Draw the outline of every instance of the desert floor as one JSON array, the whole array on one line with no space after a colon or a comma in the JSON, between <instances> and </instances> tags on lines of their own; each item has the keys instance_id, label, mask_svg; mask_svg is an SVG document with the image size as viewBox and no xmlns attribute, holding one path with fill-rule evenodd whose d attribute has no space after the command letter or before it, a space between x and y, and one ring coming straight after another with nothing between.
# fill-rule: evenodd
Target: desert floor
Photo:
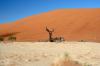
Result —
<instances>
[{"instance_id":1,"label":"desert floor","mask_svg":"<svg viewBox=\"0 0 100 66\"><path fill-rule=\"evenodd\" d=\"M96 66L100 66L100 43L90 42L56 42L52 43L48 42L11 42L5 43L1 42L0 45L0 66L51 66L52 64L52 63L56 62L58 58L66 54L74 61L78 62L79 63L83 64L83 66L87 64L87 65Z\"/></svg>"}]
</instances>

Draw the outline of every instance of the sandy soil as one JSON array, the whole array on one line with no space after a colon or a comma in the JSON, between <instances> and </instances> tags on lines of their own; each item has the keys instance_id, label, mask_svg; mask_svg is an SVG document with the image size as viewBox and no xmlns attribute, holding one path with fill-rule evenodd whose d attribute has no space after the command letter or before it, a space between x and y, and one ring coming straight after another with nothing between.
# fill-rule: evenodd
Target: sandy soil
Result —
<instances>
[{"instance_id":1,"label":"sandy soil","mask_svg":"<svg viewBox=\"0 0 100 66\"><path fill-rule=\"evenodd\" d=\"M10 43L10 42L8 43L0 43L0 66L52 66L52 64L58 62L59 59L65 55L67 55L71 58L70 59L78 63L81 63L83 65L100 66L100 43L86 42L63 42L59 43L55 42L57 43L43 42L16 42Z\"/></svg>"}]
</instances>

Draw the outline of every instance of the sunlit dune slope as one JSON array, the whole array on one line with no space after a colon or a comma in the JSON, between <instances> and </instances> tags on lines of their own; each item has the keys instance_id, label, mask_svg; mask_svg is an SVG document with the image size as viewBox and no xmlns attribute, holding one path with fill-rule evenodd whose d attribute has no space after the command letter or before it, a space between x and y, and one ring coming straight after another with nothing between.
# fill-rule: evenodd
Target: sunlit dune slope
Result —
<instances>
[{"instance_id":1,"label":"sunlit dune slope","mask_svg":"<svg viewBox=\"0 0 100 66\"><path fill-rule=\"evenodd\" d=\"M48 38L48 34L45 30L45 28L46 26L50 28L53 28L55 30L53 35L55 36L53 37L60 36L61 36L65 38L66 40L71 41L78 41L82 40L87 41L96 41L100 42L100 9L98 8L92 9L93 8L89 9L61 9L47 12L35 15L29 16L25 18L18 20L14 22L4 24L0 24L0 34L3 34L9 32L21 32L17 34L16 33L17 41L32 41L47 40Z\"/></svg>"}]
</instances>

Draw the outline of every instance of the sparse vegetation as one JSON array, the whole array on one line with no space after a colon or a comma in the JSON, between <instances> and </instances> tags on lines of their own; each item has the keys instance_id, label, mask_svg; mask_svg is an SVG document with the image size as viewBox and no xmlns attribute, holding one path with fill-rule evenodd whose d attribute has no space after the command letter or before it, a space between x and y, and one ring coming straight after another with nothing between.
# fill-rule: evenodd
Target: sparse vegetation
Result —
<instances>
[{"instance_id":1,"label":"sparse vegetation","mask_svg":"<svg viewBox=\"0 0 100 66\"><path fill-rule=\"evenodd\" d=\"M65 57L69 57L69 54L67 53L64 54Z\"/></svg>"},{"instance_id":2,"label":"sparse vegetation","mask_svg":"<svg viewBox=\"0 0 100 66\"><path fill-rule=\"evenodd\" d=\"M49 36L49 41L52 42L60 42L64 41L64 38L62 37L54 37L56 38L52 37L53 35L54 29L51 30L46 27L46 31L48 32Z\"/></svg>"},{"instance_id":3,"label":"sparse vegetation","mask_svg":"<svg viewBox=\"0 0 100 66\"><path fill-rule=\"evenodd\" d=\"M0 37L0 42L5 40L4 39L3 37Z\"/></svg>"},{"instance_id":4,"label":"sparse vegetation","mask_svg":"<svg viewBox=\"0 0 100 66\"><path fill-rule=\"evenodd\" d=\"M8 39L10 41L15 41L16 39L16 37L14 36L9 36Z\"/></svg>"},{"instance_id":5,"label":"sparse vegetation","mask_svg":"<svg viewBox=\"0 0 100 66\"><path fill-rule=\"evenodd\" d=\"M84 62L84 66L93 66L91 64L85 63Z\"/></svg>"},{"instance_id":6,"label":"sparse vegetation","mask_svg":"<svg viewBox=\"0 0 100 66\"><path fill-rule=\"evenodd\" d=\"M65 41L63 37L56 37L52 39L56 42L60 42Z\"/></svg>"},{"instance_id":7,"label":"sparse vegetation","mask_svg":"<svg viewBox=\"0 0 100 66\"><path fill-rule=\"evenodd\" d=\"M53 66L82 66L80 63L73 60L69 57L68 53L64 53L64 55L60 57L57 58L57 61L56 59L52 65Z\"/></svg>"},{"instance_id":8,"label":"sparse vegetation","mask_svg":"<svg viewBox=\"0 0 100 66\"><path fill-rule=\"evenodd\" d=\"M77 64L80 64L80 62L78 61L73 61Z\"/></svg>"},{"instance_id":9,"label":"sparse vegetation","mask_svg":"<svg viewBox=\"0 0 100 66\"><path fill-rule=\"evenodd\" d=\"M85 42L85 40L80 40L80 42Z\"/></svg>"}]
</instances>

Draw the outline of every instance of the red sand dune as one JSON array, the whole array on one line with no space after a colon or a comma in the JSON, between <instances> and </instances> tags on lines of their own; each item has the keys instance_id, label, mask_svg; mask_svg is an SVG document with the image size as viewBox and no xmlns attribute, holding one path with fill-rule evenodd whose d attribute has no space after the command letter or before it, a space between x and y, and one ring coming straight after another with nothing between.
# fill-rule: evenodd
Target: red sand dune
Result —
<instances>
[{"instance_id":1,"label":"red sand dune","mask_svg":"<svg viewBox=\"0 0 100 66\"><path fill-rule=\"evenodd\" d=\"M45 30L45 27L48 26L50 28L54 28L55 32L54 30L54 37L57 36L61 36L65 38L65 40L72 41L78 41L82 40L89 41L93 41L100 42L100 9L98 8L91 9L93 8L89 9L61 9L48 12L35 15L30 16L16 21L14 22L4 24L0 24L0 35L5 34L3 33L16 32L21 32L17 34L16 33L17 41L35 41L44 40L48 39L48 34Z\"/></svg>"}]
</instances>

